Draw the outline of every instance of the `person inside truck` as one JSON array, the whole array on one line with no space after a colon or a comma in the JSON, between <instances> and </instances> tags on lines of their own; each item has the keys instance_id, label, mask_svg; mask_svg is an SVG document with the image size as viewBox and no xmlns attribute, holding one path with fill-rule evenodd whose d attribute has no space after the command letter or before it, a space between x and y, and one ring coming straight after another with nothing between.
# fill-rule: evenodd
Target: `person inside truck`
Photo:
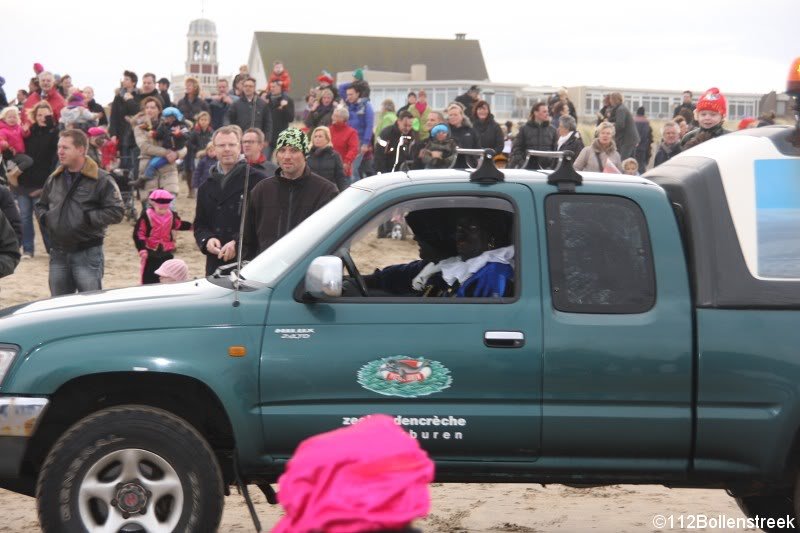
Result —
<instances>
[{"instance_id":1,"label":"person inside truck","mask_svg":"<svg viewBox=\"0 0 800 533\"><path fill-rule=\"evenodd\" d=\"M433 209L410 212L405 218L413 232L420 248L420 260L378 269L370 275L364 277L367 287L396 296L449 297L503 297L513 295L513 268L514 246L510 243L511 214L505 211L492 209L467 208L463 209Z\"/></svg>"}]
</instances>

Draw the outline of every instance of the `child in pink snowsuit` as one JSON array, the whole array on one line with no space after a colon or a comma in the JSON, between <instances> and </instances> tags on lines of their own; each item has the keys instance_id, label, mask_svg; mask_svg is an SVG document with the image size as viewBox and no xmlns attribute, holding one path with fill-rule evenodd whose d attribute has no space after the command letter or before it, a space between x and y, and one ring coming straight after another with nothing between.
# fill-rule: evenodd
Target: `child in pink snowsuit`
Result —
<instances>
[{"instance_id":1,"label":"child in pink snowsuit","mask_svg":"<svg viewBox=\"0 0 800 533\"><path fill-rule=\"evenodd\" d=\"M191 223L181 220L178 214L170 209L170 204L174 199L173 195L164 189L156 189L149 195L149 207L143 211L134 228L133 239L141 260L141 284L159 283L160 279L156 272L164 262L174 258L173 252L176 248L173 231L177 230L186 231L193 229Z\"/></svg>"}]
</instances>

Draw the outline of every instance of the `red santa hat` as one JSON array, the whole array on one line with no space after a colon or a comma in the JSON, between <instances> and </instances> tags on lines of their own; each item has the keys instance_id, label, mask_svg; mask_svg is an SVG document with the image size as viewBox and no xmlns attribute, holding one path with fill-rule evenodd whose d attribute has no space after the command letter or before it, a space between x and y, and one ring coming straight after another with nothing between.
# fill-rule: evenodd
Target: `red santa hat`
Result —
<instances>
[{"instance_id":1,"label":"red santa hat","mask_svg":"<svg viewBox=\"0 0 800 533\"><path fill-rule=\"evenodd\" d=\"M727 116L727 102L723 94L716 87L712 87L705 92L703 94L699 99L696 106L696 111L699 112L705 110L717 112L723 116Z\"/></svg>"}]
</instances>

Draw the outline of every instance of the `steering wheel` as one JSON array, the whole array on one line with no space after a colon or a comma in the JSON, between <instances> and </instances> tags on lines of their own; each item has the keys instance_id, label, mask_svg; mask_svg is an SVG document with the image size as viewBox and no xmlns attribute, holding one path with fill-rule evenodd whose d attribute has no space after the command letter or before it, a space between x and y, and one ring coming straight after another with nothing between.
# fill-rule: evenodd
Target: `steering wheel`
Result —
<instances>
[{"instance_id":1,"label":"steering wheel","mask_svg":"<svg viewBox=\"0 0 800 533\"><path fill-rule=\"evenodd\" d=\"M358 289L362 296L367 297L368 295L368 290L365 281L363 277L357 268L348 250L342 247L338 252L338 254L350 275L355 282Z\"/></svg>"}]
</instances>

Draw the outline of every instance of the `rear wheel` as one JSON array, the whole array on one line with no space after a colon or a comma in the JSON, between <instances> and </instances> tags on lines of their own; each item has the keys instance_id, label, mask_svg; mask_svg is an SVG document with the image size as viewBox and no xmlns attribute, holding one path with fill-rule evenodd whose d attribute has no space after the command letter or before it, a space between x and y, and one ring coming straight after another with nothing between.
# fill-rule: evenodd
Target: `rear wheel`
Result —
<instances>
[{"instance_id":1,"label":"rear wheel","mask_svg":"<svg viewBox=\"0 0 800 533\"><path fill-rule=\"evenodd\" d=\"M739 507L748 518L754 518L757 516L764 519L773 518L776 520L783 519L784 523L787 517L792 518L797 516L795 501L797 501L797 490L794 499L791 489L786 489L765 494L743 497L734 497ZM772 532L785 531L787 528L774 528L762 527L763 531Z\"/></svg>"},{"instance_id":2,"label":"rear wheel","mask_svg":"<svg viewBox=\"0 0 800 533\"><path fill-rule=\"evenodd\" d=\"M184 420L162 410L145 406L120 406L99 411L78 422L59 439L47 456L38 480L36 493L42 530L46 532L129 532L216 531L221 517L223 505L223 485L219 465L213 452L201 435Z\"/></svg>"}]
</instances>

